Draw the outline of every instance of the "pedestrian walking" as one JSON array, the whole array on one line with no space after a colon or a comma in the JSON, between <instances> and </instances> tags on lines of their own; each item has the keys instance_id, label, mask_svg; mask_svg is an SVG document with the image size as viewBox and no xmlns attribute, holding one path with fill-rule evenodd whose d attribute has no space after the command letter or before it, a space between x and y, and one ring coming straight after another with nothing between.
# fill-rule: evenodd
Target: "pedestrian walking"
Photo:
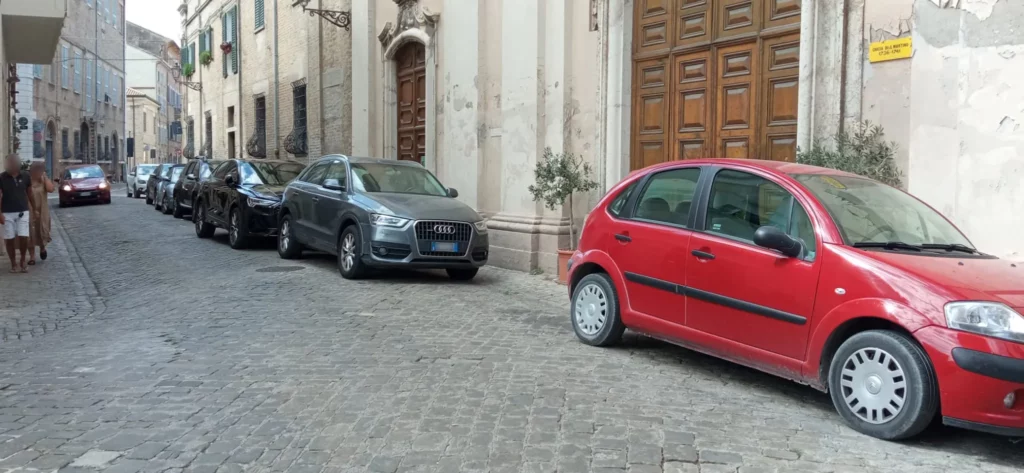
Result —
<instances>
[{"instance_id":1,"label":"pedestrian walking","mask_svg":"<svg viewBox=\"0 0 1024 473\"><path fill-rule=\"evenodd\" d=\"M24 273L28 272L26 257L30 233L30 219L31 212L30 189L31 185L30 178L27 174L21 172L21 165L19 157L14 154L9 154L5 160L5 171L0 174L0 223L3 227L5 246L10 260L12 273L20 272ZM20 255L20 266L16 260L16 249Z\"/></svg>"},{"instance_id":2,"label":"pedestrian walking","mask_svg":"<svg viewBox=\"0 0 1024 473\"><path fill-rule=\"evenodd\" d=\"M39 247L39 258L45 261L48 257L46 246L51 241L49 207L46 195L55 191L55 187L52 180L46 175L44 162L34 162L30 168L30 188L29 192L31 208L30 220L29 257L28 265L35 265L36 248Z\"/></svg>"}]
</instances>

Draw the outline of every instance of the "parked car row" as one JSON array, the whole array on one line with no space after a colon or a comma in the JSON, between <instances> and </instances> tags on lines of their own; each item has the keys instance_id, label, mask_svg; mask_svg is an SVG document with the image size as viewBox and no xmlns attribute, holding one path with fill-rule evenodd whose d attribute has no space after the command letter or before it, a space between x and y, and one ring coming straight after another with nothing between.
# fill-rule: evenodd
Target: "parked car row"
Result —
<instances>
[{"instance_id":1,"label":"parked car row","mask_svg":"<svg viewBox=\"0 0 1024 473\"><path fill-rule=\"evenodd\" d=\"M457 191L442 185L434 175L417 163L412 162L331 155L320 159L307 166L298 162L257 159L208 160L203 158L190 160L188 164L161 164L150 170L144 192L149 204L180 219L190 213L198 238L210 238L218 228L227 230L229 245L235 249L244 249L255 239L276 237L279 255L286 259L299 258L306 250L325 252L336 256L340 273L347 279L359 279L375 269L400 268L445 269L453 280L472 280L489 258L489 242L486 224L477 212L457 200ZM139 192L141 167L131 177L128 192L132 196Z\"/></svg>"}]
</instances>

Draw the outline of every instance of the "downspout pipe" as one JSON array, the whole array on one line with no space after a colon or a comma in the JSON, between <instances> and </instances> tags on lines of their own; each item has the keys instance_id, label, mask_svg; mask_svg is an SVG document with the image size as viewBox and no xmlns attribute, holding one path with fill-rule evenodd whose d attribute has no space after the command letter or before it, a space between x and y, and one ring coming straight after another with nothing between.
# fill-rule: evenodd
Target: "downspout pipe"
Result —
<instances>
[{"instance_id":1,"label":"downspout pipe","mask_svg":"<svg viewBox=\"0 0 1024 473\"><path fill-rule=\"evenodd\" d=\"M274 88L274 126L275 158L280 158L280 142L279 101L280 96L279 85L279 61L278 57L279 51L279 40L278 5L278 1L273 1L273 17L274 27L273 50Z\"/></svg>"},{"instance_id":2,"label":"downspout pipe","mask_svg":"<svg viewBox=\"0 0 1024 473\"><path fill-rule=\"evenodd\" d=\"M797 142L798 150L805 151L810 149L812 143L815 55L816 33L816 21L817 5L820 0L804 0L801 5L800 40L798 109L797 118Z\"/></svg>"}]
</instances>

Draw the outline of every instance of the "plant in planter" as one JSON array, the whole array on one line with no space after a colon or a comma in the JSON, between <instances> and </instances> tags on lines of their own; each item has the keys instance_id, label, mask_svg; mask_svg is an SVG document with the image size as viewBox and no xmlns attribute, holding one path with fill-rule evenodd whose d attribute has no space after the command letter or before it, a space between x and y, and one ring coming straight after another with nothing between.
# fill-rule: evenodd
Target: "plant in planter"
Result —
<instances>
[{"instance_id":1,"label":"plant in planter","mask_svg":"<svg viewBox=\"0 0 1024 473\"><path fill-rule=\"evenodd\" d=\"M182 68L182 72L183 76L187 79L191 79L195 71L194 69L194 65L190 63L186 63Z\"/></svg>"},{"instance_id":2,"label":"plant in planter","mask_svg":"<svg viewBox=\"0 0 1024 473\"><path fill-rule=\"evenodd\" d=\"M212 63L213 59L213 57L210 51L203 51L200 55L199 60L200 58L200 63L205 66L207 66Z\"/></svg>"},{"instance_id":3,"label":"plant in planter","mask_svg":"<svg viewBox=\"0 0 1024 473\"><path fill-rule=\"evenodd\" d=\"M895 162L894 157L897 145L893 142L887 142L881 127L866 121L855 126L852 131L841 131L830 140L835 147L830 147L818 142L813 143L811 149L806 151L798 151L797 156L798 163L830 168L865 176L895 187L902 187L902 173Z\"/></svg>"},{"instance_id":4,"label":"plant in planter","mask_svg":"<svg viewBox=\"0 0 1024 473\"><path fill-rule=\"evenodd\" d=\"M533 196L534 201L542 201L548 209L554 210L561 205L568 205L569 216L570 246L568 250L559 249L558 273L560 282L565 282L566 276L566 263L576 247L577 241L573 204L573 195L578 192L587 192L597 188L599 184L591 179L592 170L590 164L583 161L581 157L568 153L555 153L548 147L535 168L535 184L527 188Z\"/></svg>"}]
</instances>

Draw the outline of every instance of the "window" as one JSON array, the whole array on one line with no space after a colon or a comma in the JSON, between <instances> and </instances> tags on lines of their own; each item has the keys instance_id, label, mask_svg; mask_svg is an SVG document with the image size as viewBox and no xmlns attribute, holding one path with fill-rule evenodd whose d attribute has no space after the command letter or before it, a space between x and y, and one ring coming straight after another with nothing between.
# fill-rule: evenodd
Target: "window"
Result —
<instances>
[{"instance_id":1,"label":"window","mask_svg":"<svg viewBox=\"0 0 1024 473\"><path fill-rule=\"evenodd\" d=\"M44 66L36 64L38 65L33 65L33 78L37 79L41 79L43 76L43 67Z\"/></svg>"},{"instance_id":2,"label":"window","mask_svg":"<svg viewBox=\"0 0 1024 473\"><path fill-rule=\"evenodd\" d=\"M712 233L751 243L757 228L768 225L774 226L797 238L803 239L807 250L806 259L813 259L816 247L813 228L805 211L795 200L792 195L771 181L745 172L724 170L716 175L712 186L706 223L706 230Z\"/></svg>"},{"instance_id":3,"label":"window","mask_svg":"<svg viewBox=\"0 0 1024 473\"><path fill-rule=\"evenodd\" d=\"M255 98L255 128L257 140L260 147L265 149L266 137L266 100L265 96L259 96Z\"/></svg>"},{"instance_id":4,"label":"window","mask_svg":"<svg viewBox=\"0 0 1024 473\"><path fill-rule=\"evenodd\" d=\"M111 99L115 107L120 107L120 92L119 85L120 77L115 74L112 85L111 84L112 90L112 95Z\"/></svg>"},{"instance_id":5,"label":"window","mask_svg":"<svg viewBox=\"0 0 1024 473\"><path fill-rule=\"evenodd\" d=\"M112 21L115 30L119 30L120 23L119 20L119 12L122 7L118 4L112 10L113 17Z\"/></svg>"},{"instance_id":6,"label":"window","mask_svg":"<svg viewBox=\"0 0 1024 473\"><path fill-rule=\"evenodd\" d=\"M102 95L103 83L103 76L102 72L99 67L100 65L99 58L96 61L96 102L102 103L103 99Z\"/></svg>"},{"instance_id":7,"label":"window","mask_svg":"<svg viewBox=\"0 0 1024 473\"><path fill-rule=\"evenodd\" d=\"M68 46L62 46L61 54L62 68L62 88L67 89L70 87L70 80L69 57L69 50Z\"/></svg>"},{"instance_id":8,"label":"window","mask_svg":"<svg viewBox=\"0 0 1024 473\"><path fill-rule=\"evenodd\" d=\"M615 216L619 216L627 203L635 188L637 187L639 180L629 186L624 190L608 205L608 212Z\"/></svg>"},{"instance_id":9,"label":"window","mask_svg":"<svg viewBox=\"0 0 1024 473\"><path fill-rule=\"evenodd\" d=\"M201 56L203 52L210 51L210 40L211 38L209 30L205 30L199 33L199 53Z\"/></svg>"},{"instance_id":10,"label":"window","mask_svg":"<svg viewBox=\"0 0 1024 473\"><path fill-rule=\"evenodd\" d=\"M74 66L75 70L74 91L76 93L80 93L82 86L82 68L83 70L82 53L79 51L75 51L75 62Z\"/></svg>"},{"instance_id":11,"label":"window","mask_svg":"<svg viewBox=\"0 0 1024 473\"><path fill-rule=\"evenodd\" d=\"M299 178L301 181L319 185L327 171L331 163L329 162L320 162L311 167L307 172L302 174Z\"/></svg>"},{"instance_id":12,"label":"window","mask_svg":"<svg viewBox=\"0 0 1024 473\"><path fill-rule=\"evenodd\" d=\"M80 131L75 130L73 136L73 148L71 151L76 154L81 151L81 146ZM73 156L73 159L78 159L78 156Z\"/></svg>"},{"instance_id":13,"label":"window","mask_svg":"<svg viewBox=\"0 0 1024 473\"><path fill-rule=\"evenodd\" d=\"M69 128L63 128L61 133L62 153L62 158L70 154L69 139Z\"/></svg>"},{"instance_id":14,"label":"window","mask_svg":"<svg viewBox=\"0 0 1024 473\"><path fill-rule=\"evenodd\" d=\"M227 161L219 167L213 172L213 177L219 179L224 179L227 175L236 170L237 166L234 161Z\"/></svg>"},{"instance_id":15,"label":"window","mask_svg":"<svg viewBox=\"0 0 1024 473\"><path fill-rule=\"evenodd\" d=\"M57 84L58 80L57 76L59 67L56 62L49 67L49 84ZM58 60L60 59L55 59Z\"/></svg>"},{"instance_id":16,"label":"window","mask_svg":"<svg viewBox=\"0 0 1024 473\"><path fill-rule=\"evenodd\" d=\"M280 186L285 185L294 179L301 173L305 166L299 163L277 163L262 161L254 161L252 162L242 162L239 164L240 182L244 184L255 185L265 185Z\"/></svg>"},{"instance_id":17,"label":"window","mask_svg":"<svg viewBox=\"0 0 1024 473\"><path fill-rule=\"evenodd\" d=\"M230 54L231 67L232 73L238 74L238 58L237 23L238 9L236 5L230 12L230 25L231 29L230 34L228 37L233 47Z\"/></svg>"},{"instance_id":18,"label":"window","mask_svg":"<svg viewBox=\"0 0 1024 473\"><path fill-rule=\"evenodd\" d=\"M92 101L92 82L93 60L88 58L86 62L87 64L85 69L86 99L86 107L88 111L91 111L93 106ZM76 78L78 75L77 70L76 72ZM76 87L76 93L77 91L77 85Z\"/></svg>"},{"instance_id":19,"label":"window","mask_svg":"<svg viewBox=\"0 0 1024 473\"><path fill-rule=\"evenodd\" d=\"M232 129L235 125L234 124L235 107L233 106L229 106L227 110L227 123L228 121L227 127Z\"/></svg>"},{"instance_id":20,"label":"window","mask_svg":"<svg viewBox=\"0 0 1024 473\"><path fill-rule=\"evenodd\" d=\"M294 116L293 125L296 130L305 129L307 123L306 104L306 86L303 84L293 88L293 104Z\"/></svg>"},{"instance_id":21,"label":"window","mask_svg":"<svg viewBox=\"0 0 1024 473\"><path fill-rule=\"evenodd\" d=\"M206 143L211 143L211 147L213 141L212 137L213 129L212 121L212 117L208 111L204 119L206 120L205 125L205 130L206 136L205 134ZM208 150L211 154L212 154L212 150Z\"/></svg>"},{"instance_id":22,"label":"window","mask_svg":"<svg viewBox=\"0 0 1024 473\"><path fill-rule=\"evenodd\" d=\"M652 176L639 198L634 217L638 219L671 224L686 227L689 221L689 216L701 171L701 168L684 168L660 172Z\"/></svg>"},{"instance_id":23,"label":"window","mask_svg":"<svg viewBox=\"0 0 1024 473\"><path fill-rule=\"evenodd\" d=\"M263 29L265 25L265 13L264 0L255 0L255 29L257 32Z\"/></svg>"},{"instance_id":24,"label":"window","mask_svg":"<svg viewBox=\"0 0 1024 473\"><path fill-rule=\"evenodd\" d=\"M340 161L335 161L330 167L324 177L324 180L330 179L334 179L338 181L342 187L345 187L347 182L347 169L345 163Z\"/></svg>"},{"instance_id":25,"label":"window","mask_svg":"<svg viewBox=\"0 0 1024 473\"><path fill-rule=\"evenodd\" d=\"M195 147L195 124L193 119L189 118L187 121L187 140L189 144Z\"/></svg>"}]
</instances>

